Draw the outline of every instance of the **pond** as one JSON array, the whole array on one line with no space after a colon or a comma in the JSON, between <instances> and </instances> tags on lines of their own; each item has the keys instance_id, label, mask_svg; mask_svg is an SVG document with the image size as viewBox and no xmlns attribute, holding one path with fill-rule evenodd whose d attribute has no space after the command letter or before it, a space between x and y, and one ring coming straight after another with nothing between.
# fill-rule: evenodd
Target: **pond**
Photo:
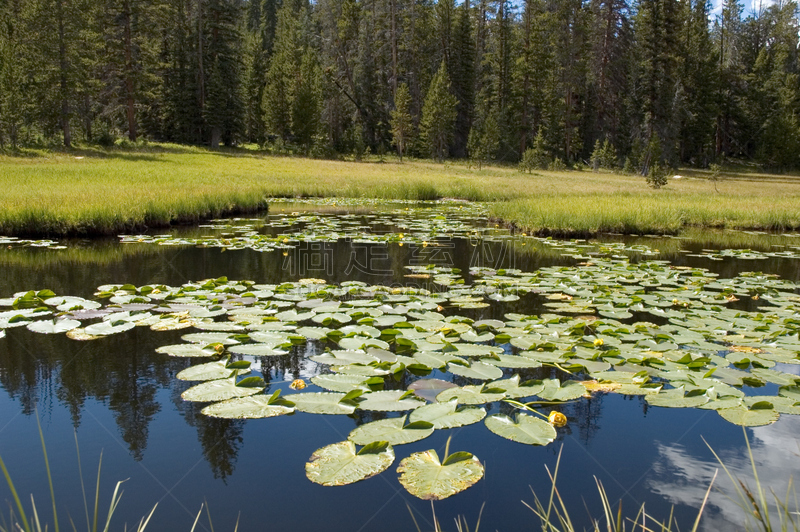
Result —
<instances>
[{"instance_id":1,"label":"pond","mask_svg":"<svg viewBox=\"0 0 800 532\"><path fill-rule=\"evenodd\" d=\"M679 237L605 235L589 241L562 241L512 233L488 220L480 206L456 202L423 204L311 200L273 205L264 218L219 220L202 226L102 241L34 242L0 238L0 386L0 453L24 501L33 492L41 516L51 516L49 490L36 419L41 422L62 527L72 517L79 529L85 521L80 475L91 500L101 452L101 517L116 482L127 478L113 524L131 526L158 504L151 529L190 530L201 504L207 504L215 530L340 530L433 530L433 511L446 530L454 530L457 515L494 531L537 527L533 493L546 500L559 453L558 486L578 530L603 516L596 482L633 517L642 503L652 517L666 519L672 508L681 528L690 528L718 465L709 445L735 475L754 485L745 436L749 439L762 483L782 495L798 468L800 344L800 239L796 234L690 231ZM483 468L472 487L433 504L414 496L399 479L401 462L433 448L443 460L448 450L470 452ZM396 444L360 455L371 478L337 487L316 482L349 482L309 461L316 451L349 438L362 445L379 438ZM740 530L740 514L724 493L712 492L701 529ZM553 427L543 420L552 410L566 415L566 425ZM371 468L392 449L391 465ZM214 416L252 416L257 412L267 419L238 419ZM224 398L252 394L251 398L220 404ZM732 491L723 473L715 485ZM205 516L196 529L211 530Z\"/></svg>"}]
</instances>

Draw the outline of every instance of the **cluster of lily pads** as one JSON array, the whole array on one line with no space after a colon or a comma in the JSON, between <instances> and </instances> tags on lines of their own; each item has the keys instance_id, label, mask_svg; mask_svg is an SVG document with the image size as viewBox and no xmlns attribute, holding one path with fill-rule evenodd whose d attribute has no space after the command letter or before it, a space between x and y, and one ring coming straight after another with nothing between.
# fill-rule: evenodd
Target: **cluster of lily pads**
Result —
<instances>
[{"instance_id":1,"label":"cluster of lily pads","mask_svg":"<svg viewBox=\"0 0 800 532\"><path fill-rule=\"evenodd\" d=\"M38 240L21 239L16 237L10 237L0 236L0 245L9 249L13 248L28 247L40 248L59 249L65 249L67 247L57 241L48 239Z\"/></svg>"},{"instance_id":2,"label":"cluster of lily pads","mask_svg":"<svg viewBox=\"0 0 800 532\"><path fill-rule=\"evenodd\" d=\"M317 450L305 468L309 479L324 485L348 484L384 471L394 460L394 446L423 439L435 431L481 422L495 434L524 444L545 445L556 439L555 418L538 411L542 406L569 402L598 391L643 396L650 406L691 407L713 410L729 422L752 427L776 422L782 414L800 414L800 378L790 370L800 364L800 297L797 284L753 271L725 280L704 269L672 266L662 261L631 263L627 259L594 259L573 267L550 267L531 272L473 267L465 277L458 270L431 265L409 267L411 277L428 277L438 290L370 285L352 280L335 286L318 279L270 285L219 278L172 287L161 285L107 285L99 287L93 299L57 295L48 290L28 291L0 301L0 339L8 328L23 326L36 333L65 333L74 340L95 340L140 326L159 331L195 328L181 343L159 347L157 351L168 356L211 359L179 372L177 379L200 382L182 393L183 400L207 403L202 414L227 418L265 418L298 412L352 415L356 410L404 413L358 426L346 440ZM442 460L430 451L410 455L398 467L403 485L420 498L442 499L475 483L483 474L479 460L467 452L447 454ZM309 343L318 347L308 359L326 369L309 380L322 391L305 390L304 380L292 384L297 393L263 393L266 385L261 377L246 377L252 361L288 355L294 345ZM492 300L502 302L534 297L544 310L540 315L506 313L503 320L470 318L460 312L477 313ZM486 414L487 407L502 401L519 411L514 415ZM537 378L524 378L539 367L549 371ZM397 382L412 382L406 389L392 389ZM757 306L755 311L743 310L743 301ZM762 386L773 393L757 394Z\"/></svg>"},{"instance_id":3,"label":"cluster of lily pads","mask_svg":"<svg viewBox=\"0 0 800 532\"><path fill-rule=\"evenodd\" d=\"M120 242L125 244L140 243L170 246L183 245L195 245L205 247L223 248L228 250L249 249L261 252L293 248L301 242L335 242L341 239L347 239L357 243L389 243L425 245L438 239L460 237L487 233L491 228L475 226L487 220L485 207L479 204L459 202L438 203L437 208L415 206L397 207L388 211L356 214L326 213L302 211L272 215L265 219L234 219L216 220L198 227L211 230L211 234L198 236L146 235L120 235Z\"/></svg>"},{"instance_id":4,"label":"cluster of lily pads","mask_svg":"<svg viewBox=\"0 0 800 532\"><path fill-rule=\"evenodd\" d=\"M659 250L652 246L619 242L591 242L584 240L563 240L510 231L490 222L486 205L478 203L453 201L423 202L390 202L375 200L371 205L386 210L366 213L311 212L303 210L273 214L265 219L231 219L215 220L199 227L210 232L206 234L189 236L159 235L121 235L120 242L127 244L151 244L167 246L194 246L220 248L228 250L247 249L263 252L291 249L304 242L335 242L339 240L348 240L355 243L390 243L404 245L432 246L443 240L455 238L467 238L484 242L513 242L521 246L534 245L567 256L580 258L588 255L654 257L659 255ZM780 258L800 259L800 246L784 246L783 250L758 251L745 249L707 250L691 255L716 260L728 258L753 259ZM291 202L299 208L327 206L346 208L364 207L363 200L338 199L298 200Z\"/></svg>"}]
</instances>

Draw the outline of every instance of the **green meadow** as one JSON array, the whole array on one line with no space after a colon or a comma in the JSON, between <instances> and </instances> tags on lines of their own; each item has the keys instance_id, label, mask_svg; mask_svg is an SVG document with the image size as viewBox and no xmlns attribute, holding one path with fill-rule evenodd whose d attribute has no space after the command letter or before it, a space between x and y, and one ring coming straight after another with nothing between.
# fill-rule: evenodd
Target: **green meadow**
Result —
<instances>
[{"instance_id":1,"label":"green meadow","mask_svg":"<svg viewBox=\"0 0 800 532\"><path fill-rule=\"evenodd\" d=\"M478 169L463 162L442 164L421 160L398 162L394 157L358 162L279 157L246 150L217 151L166 144L154 144L138 148L88 149L60 152L30 151L0 156L0 234L37 236L108 235L264 209L273 197L360 197L425 200L447 198L492 202L489 210L496 219L535 233L574 236L611 232L659 234L676 233L688 227L787 230L800 228L800 177L765 174L740 166L725 170L716 188L703 171L681 171L682 177L657 190L650 188L642 177L591 171L520 173L515 167L491 166Z\"/></svg>"}]
</instances>

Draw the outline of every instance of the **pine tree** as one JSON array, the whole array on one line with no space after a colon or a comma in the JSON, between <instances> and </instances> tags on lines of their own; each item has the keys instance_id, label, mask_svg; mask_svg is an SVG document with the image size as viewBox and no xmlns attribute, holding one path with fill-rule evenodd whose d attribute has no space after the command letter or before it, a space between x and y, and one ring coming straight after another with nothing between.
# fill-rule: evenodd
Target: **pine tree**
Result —
<instances>
[{"instance_id":1,"label":"pine tree","mask_svg":"<svg viewBox=\"0 0 800 532\"><path fill-rule=\"evenodd\" d=\"M447 157L452 137L457 111L456 112L457 101L450 91L450 81L447 70L446 63L443 59L437 72L432 81L426 97L422 112L422 117L420 125L421 135L427 146L430 156L440 161Z\"/></svg>"},{"instance_id":2,"label":"pine tree","mask_svg":"<svg viewBox=\"0 0 800 532\"><path fill-rule=\"evenodd\" d=\"M453 35L451 58L449 70L451 72L452 92L458 101L456 122L454 134L453 153L456 157L462 157L466 155L468 137L473 118L475 81L474 71L475 61L475 48L472 29L469 0L465 0L461 7L457 9L456 20Z\"/></svg>"},{"instance_id":3,"label":"pine tree","mask_svg":"<svg viewBox=\"0 0 800 532\"><path fill-rule=\"evenodd\" d=\"M470 160L478 165L479 171L483 164L495 158L499 147L499 131L496 110L490 106L489 102L482 101L477 112L477 117L469 135L468 147Z\"/></svg>"},{"instance_id":4,"label":"pine tree","mask_svg":"<svg viewBox=\"0 0 800 532\"><path fill-rule=\"evenodd\" d=\"M629 136L626 105L626 98L629 88L628 80L631 48L633 35L629 18L630 12L627 0L592 0L590 4L591 22L587 79L587 110L585 120L587 147L593 136L600 138L605 137L612 145L625 146Z\"/></svg>"},{"instance_id":5,"label":"pine tree","mask_svg":"<svg viewBox=\"0 0 800 532\"><path fill-rule=\"evenodd\" d=\"M294 139L303 148L305 153L309 152L320 129L320 123L322 103L321 71L315 50L308 46L303 53L300 67L294 81L294 85L292 89L291 128Z\"/></svg>"},{"instance_id":6,"label":"pine tree","mask_svg":"<svg viewBox=\"0 0 800 532\"><path fill-rule=\"evenodd\" d=\"M754 120L759 126L757 157L768 167L783 170L800 165L800 124L797 117L800 112L800 76L798 72L798 7L796 1L791 0L770 6L767 12L770 28L766 44L758 54L751 78L755 93Z\"/></svg>"},{"instance_id":7,"label":"pine tree","mask_svg":"<svg viewBox=\"0 0 800 532\"><path fill-rule=\"evenodd\" d=\"M391 126L393 142L401 162L408 146L410 146L413 140L413 133L414 127L412 117L410 113L411 98L409 90L407 85L404 83L399 85L395 97L395 108L391 113Z\"/></svg>"},{"instance_id":8,"label":"pine tree","mask_svg":"<svg viewBox=\"0 0 800 532\"><path fill-rule=\"evenodd\" d=\"M284 140L289 140L291 133L291 113L293 97L293 82L294 74L299 68L301 59L300 50L300 29L299 14L294 11L289 3L285 3L279 11L273 55L267 75L267 81L263 92L262 107L264 114L264 121L267 133L280 137Z\"/></svg>"},{"instance_id":9,"label":"pine tree","mask_svg":"<svg viewBox=\"0 0 800 532\"><path fill-rule=\"evenodd\" d=\"M676 154L677 136L674 108L676 91L678 87L678 59L681 54L679 47L680 10L678 0L639 0L635 22L637 66L637 87L641 94L640 113L638 130L642 144L651 145L654 137L658 137L659 152L661 160L672 160ZM643 174L647 172L648 163L642 167Z\"/></svg>"},{"instance_id":10,"label":"pine tree","mask_svg":"<svg viewBox=\"0 0 800 532\"><path fill-rule=\"evenodd\" d=\"M746 127L742 105L746 90L744 83L743 43L742 7L739 0L723 0L721 14L717 19L714 29L714 45L719 63L716 75L716 105L718 112L715 122L715 157L720 158L743 150L738 145L737 138L741 138Z\"/></svg>"},{"instance_id":11,"label":"pine tree","mask_svg":"<svg viewBox=\"0 0 800 532\"><path fill-rule=\"evenodd\" d=\"M547 98L550 91L546 90L551 81L547 78L552 77L552 48L549 44L548 17L542 0L526 0L524 8L518 41L518 50L517 59L514 64L512 85L515 113L514 123L519 124L518 136L520 141L518 151L520 158L539 129L544 127L544 117L549 106Z\"/></svg>"},{"instance_id":12,"label":"pine tree","mask_svg":"<svg viewBox=\"0 0 800 532\"><path fill-rule=\"evenodd\" d=\"M554 0L552 5L554 30L553 39L555 54L556 89L558 97L557 122L561 139L561 151L567 164L576 159L582 150L582 140L579 133L584 98L583 92L585 85L587 46L586 32L587 12L582 6L582 0Z\"/></svg>"},{"instance_id":13,"label":"pine tree","mask_svg":"<svg viewBox=\"0 0 800 532\"><path fill-rule=\"evenodd\" d=\"M682 71L680 75L684 101L679 111L680 160L706 166L715 156L714 123L718 113L716 107L717 58L711 42L709 30L709 14L710 6L706 0L694 0L686 6L686 20L683 46L684 50Z\"/></svg>"},{"instance_id":14,"label":"pine tree","mask_svg":"<svg viewBox=\"0 0 800 532\"><path fill-rule=\"evenodd\" d=\"M22 11L22 7L19 2L10 2L0 7L0 147L9 142L13 146L17 145L23 123L25 98L24 93L24 82L25 60L23 39L25 30Z\"/></svg>"},{"instance_id":15,"label":"pine tree","mask_svg":"<svg viewBox=\"0 0 800 532\"><path fill-rule=\"evenodd\" d=\"M212 147L217 147L221 141L230 146L237 141L242 131L242 119L244 107L240 90L241 60L239 54L242 44L242 37L239 28L242 13L237 0L208 0L205 9L207 43L203 50L205 70L204 82L206 87L203 109L206 133Z\"/></svg>"}]
</instances>

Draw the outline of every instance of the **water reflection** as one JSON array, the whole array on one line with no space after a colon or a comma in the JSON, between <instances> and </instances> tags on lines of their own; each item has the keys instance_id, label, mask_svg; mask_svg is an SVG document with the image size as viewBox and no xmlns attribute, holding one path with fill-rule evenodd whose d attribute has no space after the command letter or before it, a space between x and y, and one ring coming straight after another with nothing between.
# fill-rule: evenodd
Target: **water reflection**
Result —
<instances>
[{"instance_id":1,"label":"water reflection","mask_svg":"<svg viewBox=\"0 0 800 532\"><path fill-rule=\"evenodd\" d=\"M700 528L706 531L734 531L742 529L742 515L751 513L752 507L743 513L734 485L710 452L700 456L680 445L674 444L657 444L658 456L653 466L655 477L647 482L647 488L674 504L699 508L715 472L719 470ZM769 511L773 526L779 528L778 513L774 495L783 500L788 499L790 510L795 510L794 486L793 479L800 478L800 440L800 420L795 416L785 416L779 423L747 430L759 480L769 504ZM725 466L736 479L744 483L757 497L757 483L742 435L741 442L725 449L715 449Z\"/></svg>"},{"instance_id":2,"label":"water reflection","mask_svg":"<svg viewBox=\"0 0 800 532\"><path fill-rule=\"evenodd\" d=\"M273 430L264 424L210 418L200 414L201 405L182 401L179 394L191 385L174 379L176 374L192 362L155 354L156 347L179 342L184 331L163 333L137 328L124 334L86 343L72 341L61 335L44 336L21 329L9 329L0 344L0 383L9 398L4 414L16 409L31 417L38 402L63 404L74 427L81 428L88 408L97 401L111 413L131 460L140 463L161 452L189 469L199 454L214 479L233 484L238 461L246 461L245 441L259 449L261 463L285 460L246 432L263 436ZM407 278L406 265L442 260L466 273L473 266L517 268L528 272L551 265L574 265L576 260L547 245L513 247L503 243L478 243L460 238L441 248L341 242L301 246L283 253L147 246L119 246L116 242L76 244L66 250L0 249L0 297L28 288L50 288L59 293L90 297L98 285L118 282L180 284L188 281L221 276L270 284L314 276L335 283L351 280L388 285L418 285L434 291L437 287L425 279ZM673 443L658 444L653 468L657 474L646 484L649 490L671 503L698 507L716 466L713 459ZM794 435L798 434L800 419L786 415L775 425L750 431L762 482L783 494L797 463L798 448ZM624 426L642 419L618 421L603 410L604 398L596 397L554 407L568 416L569 426L559 433L559 440L574 438L587 449L598 441L601 429L612 430L621 441L615 449L620 456L645 450L631 450L624 441L635 429ZM676 264L707 268L729 278L744 270L760 269L793 280L800 278L796 260L774 259L742 263L733 258L718 261L686 256L685 250L698 251L715 244L714 237L697 243L671 239L657 241ZM300 414L268 426L293 429L304 435L306 445L294 451L297 455L345 437L354 426L396 414L357 411L355 415L334 420ZM254 358L253 370L261 373L272 391L299 377L307 380L325 369L307 358L324 350L325 344L310 342L293 348L288 356ZM464 448L472 445L494 459L491 452L553 456L556 448L520 450L517 444L496 440L482 427L465 429L461 435ZM531 294L512 304L491 303L489 308L457 311L474 319L501 318L508 312L541 313L541 298ZM706 530L738 529L723 516L739 515L724 496L714 492L704 525ZM743 445L720 450L727 467L753 485L749 462L743 458ZM738 233L732 243L768 250L778 238L796 243L788 237L763 237ZM191 427L192 437L172 440L155 426L159 420ZM291 477L278 480L300 489L308 488L302 475L302 457L291 462ZM558 377L557 370L544 368L518 371L523 380ZM517 469L509 455L498 457L493 467L512 476ZM621 399L629 412L647 414L647 404L639 398ZM386 389L405 389L416 377L405 372L400 380L386 379ZM529 481L522 479L503 494L518 500ZM510 414L515 410L508 404L485 406L486 410ZM240 510L238 493L228 493L223 503ZM653 246L654 239L631 240ZM540 461L532 470L543 475ZM284 434L286 441L295 441L296 435ZM364 494L374 488L352 488ZM473 383L457 376L457 384ZM423 442L418 451L434 444ZM303 512L298 504L289 511ZM728 489L726 478L717 481ZM781 370L799 370L799 365Z\"/></svg>"}]
</instances>

